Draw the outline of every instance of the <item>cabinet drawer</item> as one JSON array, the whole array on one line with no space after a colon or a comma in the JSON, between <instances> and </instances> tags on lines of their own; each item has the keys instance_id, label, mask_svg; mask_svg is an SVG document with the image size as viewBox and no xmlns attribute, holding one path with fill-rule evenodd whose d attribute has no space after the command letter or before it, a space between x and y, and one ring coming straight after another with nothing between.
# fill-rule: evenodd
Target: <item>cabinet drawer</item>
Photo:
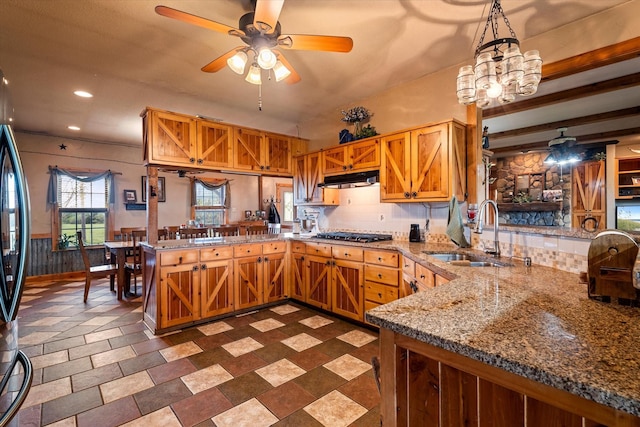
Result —
<instances>
[{"instance_id":1,"label":"cabinet drawer","mask_svg":"<svg viewBox=\"0 0 640 427\"><path fill-rule=\"evenodd\" d=\"M364 259L364 251L362 248L346 246L332 246L332 254L333 258L337 259L341 259L353 261L357 261L362 262Z\"/></svg>"},{"instance_id":2,"label":"cabinet drawer","mask_svg":"<svg viewBox=\"0 0 640 427\"><path fill-rule=\"evenodd\" d=\"M234 257L242 257L258 255L262 254L262 244L248 244L242 245L234 246Z\"/></svg>"},{"instance_id":3,"label":"cabinet drawer","mask_svg":"<svg viewBox=\"0 0 640 427\"><path fill-rule=\"evenodd\" d=\"M435 286L435 276L434 272L423 266L417 263L415 265L415 276L419 283L427 287L431 288Z\"/></svg>"},{"instance_id":4,"label":"cabinet drawer","mask_svg":"<svg viewBox=\"0 0 640 427\"><path fill-rule=\"evenodd\" d=\"M263 246L262 250L263 254L267 254L282 253L286 252L286 241L278 241L274 242L264 243Z\"/></svg>"},{"instance_id":5,"label":"cabinet drawer","mask_svg":"<svg viewBox=\"0 0 640 427\"><path fill-rule=\"evenodd\" d=\"M233 254L233 248L230 246L222 246L218 247L214 246L213 247L205 248L200 249L200 261L209 261L221 259L227 259L232 258Z\"/></svg>"},{"instance_id":6,"label":"cabinet drawer","mask_svg":"<svg viewBox=\"0 0 640 427\"><path fill-rule=\"evenodd\" d=\"M377 307L381 305L380 303L374 302L369 300L365 300L364 303L365 311L368 311Z\"/></svg>"},{"instance_id":7,"label":"cabinet drawer","mask_svg":"<svg viewBox=\"0 0 640 427\"><path fill-rule=\"evenodd\" d=\"M402 260L402 267L403 273L405 273L411 276L415 276L415 261L414 261L410 259L403 255Z\"/></svg>"},{"instance_id":8,"label":"cabinet drawer","mask_svg":"<svg viewBox=\"0 0 640 427\"><path fill-rule=\"evenodd\" d=\"M192 250L183 251L161 252L160 255L160 265L164 266L169 265L178 265L185 264L194 263L198 262L198 252L197 248Z\"/></svg>"},{"instance_id":9,"label":"cabinet drawer","mask_svg":"<svg viewBox=\"0 0 640 427\"><path fill-rule=\"evenodd\" d=\"M382 283L390 285L397 287L399 282L399 274L398 270L393 268L380 266L365 265L365 280L370 281Z\"/></svg>"},{"instance_id":10,"label":"cabinet drawer","mask_svg":"<svg viewBox=\"0 0 640 427\"><path fill-rule=\"evenodd\" d=\"M389 267L398 267L399 256L398 252L392 251L377 251L367 250L364 255L364 259L366 263L370 264L374 264L381 265Z\"/></svg>"},{"instance_id":11,"label":"cabinet drawer","mask_svg":"<svg viewBox=\"0 0 640 427\"><path fill-rule=\"evenodd\" d=\"M320 256L325 257L331 257L331 246L327 244L311 242L306 244L306 253L308 254Z\"/></svg>"},{"instance_id":12,"label":"cabinet drawer","mask_svg":"<svg viewBox=\"0 0 640 427\"><path fill-rule=\"evenodd\" d=\"M291 244L291 251L294 253L305 253L306 249L306 244L302 242L294 241L292 241Z\"/></svg>"},{"instance_id":13,"label":"cabinet drawer","mask_svg":"<svg viewBox=\"0 0 640 427\"><path fill-rule=\"evenodd\" d=\"M398 288L377 283L366 281L365 284L365 300L375 302L380 304L384 304L398 299Z\"/></svg>"}]
</instances>

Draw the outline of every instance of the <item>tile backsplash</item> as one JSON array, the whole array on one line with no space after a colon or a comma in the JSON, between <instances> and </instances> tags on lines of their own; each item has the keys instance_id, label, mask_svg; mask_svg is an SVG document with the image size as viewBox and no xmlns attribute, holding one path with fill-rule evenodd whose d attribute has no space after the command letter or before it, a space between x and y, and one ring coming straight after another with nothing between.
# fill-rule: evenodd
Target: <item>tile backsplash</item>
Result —
<instances>
[{"instance_id":1,"label":"tile backsplash","mask_svg":"<svg viewBox=\"0 0 640 427\"><path fill-rule=\"evenodd\" d=\"M371 186L340 190L340 206L316 208L320 214L318 220L320 230L341 230L359 232L373 232L391 234L395 240L408 241L410 224L419 224L424 241L436 243L451 242L446 233L449 203L381 203L379 183ZM587 256L590 240L569 238L561 236L547 236L533 233L500 231L499 236L501 253L505 256L530 256L533 263L577 273L587 270ZM465 226L465 235L475 249L493 246L493 229L489 225L480 236L473 233ZM463 215L466 210L466 203L461 203Z\"/></svg>"}]
</instances>

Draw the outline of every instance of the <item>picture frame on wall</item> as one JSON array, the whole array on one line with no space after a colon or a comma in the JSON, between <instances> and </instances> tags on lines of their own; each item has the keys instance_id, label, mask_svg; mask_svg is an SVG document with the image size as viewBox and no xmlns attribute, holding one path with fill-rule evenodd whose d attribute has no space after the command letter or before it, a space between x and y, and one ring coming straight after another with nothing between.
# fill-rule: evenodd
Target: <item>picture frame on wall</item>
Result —
<instances>
[{"instance_id":1,"label":"picture frame on wall","mask_svg":"<svg viewBox=\"0 0 640 427\"><path fill-rule=\"evenodd\" d=\"M159 202L166 202L165 181L165 177L158 177L158 187L156 190L156 194ZM146 203L146 194L147 178L146 176L142 176L142 201Z\"/></svg>"},{"instance_id":2,"label":"picture frame on wall","mask_svg":"<svg viewBox=\"0 0 640 427\"><path fill-rule=\"evenodd\" d=\"M135 190L124 190L124 198L125 204L133 203L137 203L137 195Z\"/></svg>"}]
</instances>

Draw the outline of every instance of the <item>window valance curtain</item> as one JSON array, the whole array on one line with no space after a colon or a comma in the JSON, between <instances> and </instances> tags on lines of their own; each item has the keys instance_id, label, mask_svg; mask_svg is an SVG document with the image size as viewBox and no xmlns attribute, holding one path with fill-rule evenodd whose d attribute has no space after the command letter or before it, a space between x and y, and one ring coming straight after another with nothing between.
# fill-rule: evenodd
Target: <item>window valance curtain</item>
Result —
<instances>
[{"instance_id":1,"label":"window valance curtain","mask_svg":"<svg viewBox=\"0 0 640 427\"><path fill-rule=\"evenodd\" d=\"M224 186L224 197L223 206L228 209L231 205L230 180L227 179L223 180L218 179L212 180L202 179L196 178L192 178L191 206L196 206L196 189L195 183L199 183L209 190L216 190Z\"/></svg>"},{"instance_id":2,"label":"window valance curtain","mask_svg":"<svg viewBox=\"0 0 640 427\"><path fill-rule=\"evenodd\" d=\"M65 175L81 182L91 182L102 179L106 179L109 190L108 192L109 204L115 203L114 178L114 174L111 170L90 172L80 172L72 170L49 166L49 170L50 176L48 188L47 199L48 204L57 204L57 181L59 175Z\"/></svg>"}]
</instances>

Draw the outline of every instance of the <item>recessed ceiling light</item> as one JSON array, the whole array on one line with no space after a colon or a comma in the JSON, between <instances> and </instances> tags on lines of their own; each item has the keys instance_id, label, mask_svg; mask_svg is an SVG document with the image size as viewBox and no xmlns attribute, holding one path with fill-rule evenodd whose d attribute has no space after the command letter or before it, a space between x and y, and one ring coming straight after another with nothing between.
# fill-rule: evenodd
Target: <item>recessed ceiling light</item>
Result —
<instances>
[{"instance_id":1,"label":"recessed ceiling light","mask_svg":"<svg viewBox=\"0 0 640 427\"><path fill-rule=\"evenodd\" d=\"M9 83L9 82L4 76L2 79L2 83L6 85L10 84Z\"/></svg>"},{"instance_id":2,"label":"recessed ceiling light","mask_svg":"<svg viewBox=\"0 0 640 427\"><path fill-rule=\"evenodd\" d=\"M78 131L81 129L77 126L71 125L67 127L69 128L68 129L76 131Z\"/></svg>"},{"instance_id":3,"label":"recessed ceiling light","mask_svg":"<svg viewBox=\"0 0 640 427\"><path fill-rule=\"evenodd\" d=\"M92 98L93 96L94 95L90 93L85 91L79 90L75 91L74 90L74 94L80 97L87 98Z\"/></svg>"}]
</instances>

